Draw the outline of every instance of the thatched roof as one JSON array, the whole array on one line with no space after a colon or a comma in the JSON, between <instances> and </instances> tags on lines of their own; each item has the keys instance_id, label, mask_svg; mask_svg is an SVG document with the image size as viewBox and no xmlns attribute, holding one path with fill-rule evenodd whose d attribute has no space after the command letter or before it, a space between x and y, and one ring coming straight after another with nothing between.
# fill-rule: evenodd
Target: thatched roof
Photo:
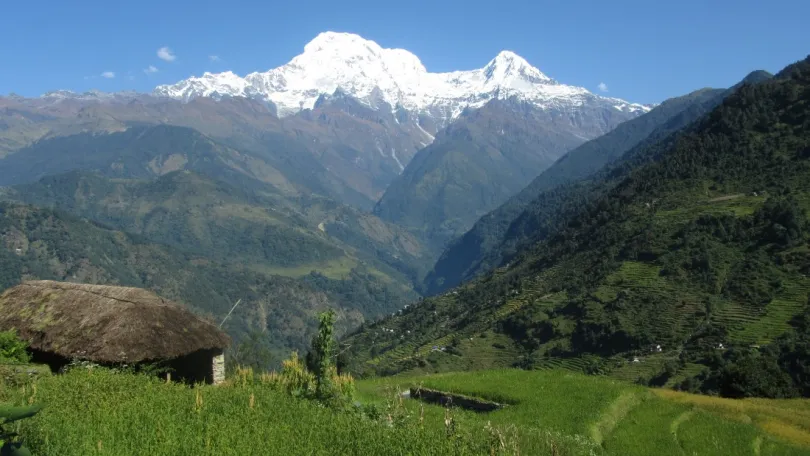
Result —
<instances>
[{"instance_id":1,"label":"thatched roof","mask_svg":"<svg viewBox=\"0 0 810 456\"><path fill-rule=\"evenodd\" d=\"M150 360L170 359L204 349L222 349L228 345L230 339L214 325L200 318L179 305L163 299L150 291L136 288L105 286L48 281L30 281L5 291L0 297L0 331L16 328L21 338L28 341L32 349L54 353L64 357L106 363L125 362L132 363Z\"/></svg>"}]
</instances>

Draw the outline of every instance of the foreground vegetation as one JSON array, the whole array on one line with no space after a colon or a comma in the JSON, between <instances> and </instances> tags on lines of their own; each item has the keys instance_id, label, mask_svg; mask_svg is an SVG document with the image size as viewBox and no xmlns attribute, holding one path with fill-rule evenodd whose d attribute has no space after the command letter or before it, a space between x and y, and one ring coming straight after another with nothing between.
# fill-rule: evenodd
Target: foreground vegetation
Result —
<instances>
[{"instance_id":1,"label":"foreground vegetation","mask_svg":"<svg viewBox=\"0 0 810 456\"><path fill-rule=\"evenodd\" d=\"M810 400L730 400L647 388L618 381L560 370L530 371L514 369L371 379L358 382L337 368L338 348L334 338L334 311L320 314L318 329L303 360L294 351L278 372L255 372L251 367L233 367L225 383L217 386L175 384L155 376L157 365L102 367L83 362L74 363L58 376L28 367L27 344L8 331L0 334L0 440L18 456L34 453L43 455L130 454L349 454L428 454L669 455L703 454L810 455ZM501 408L491 412L470 411L446 404L425 403L408 397L413 388L426 388L501 403Z\"/></svg>"},{"instance_id":2,"label":"foreground vegetation","mask_svg":"<svg viewBox=\"0 0 810 456\"><path fill-rule=\"evenodd\" d=\"M224 384L216 386L197 385L193 387L162 380L143 369L123 366L105 368L79 362L60 375L26 376L26 371L0 368L0 425L32 416L44 406L43 412L31 419L16 424L16 431L25 438L22 442L11 432L0 427L0 446L7 455L4 443L21 450L7 454L18 456L29 454L27 448L40 455L79 455L96 454L125 455L318 454L482 454L496 448L484 435L437 422L427 424L423 419L403 418L395 401L383 406L354 404L354 379L336 372L333 331L334 313L321 314L318 332L313 338L306 366L294 351L280 372L258 374L247 368L237 368ZM2 362L27 360L16 349L25 346L10 333L0 333Z\"/></svg>"},{"instance_id":3,"label":"foreground vegetation","mask_svg":"<svg viewBox=\"0 0 810 456\"><path fill-rule=\"evenodd\" d=\"M34 455L103 455L326 454L437 455L441 454L624 455L726 455L731 454L810 455L810 402L803 400L729 400L654 389L563 371L528 372L517 370L475 372L404 378L384 378L357 382L358 402L341 407L293 396L276 375L235 375L225 385L191 387L168 383L145 375L101 369L74 369L65 374L40 378L34 385L21 388L0 383L0 402L44 405L38 415L20 422L19 429ZM486 398L508 404L503 409L488 413L449 409L398 396L406 387L418 385Z\"/></svg>"},{"instance_id":4,"label":"foreground vegetation","mask_svg":"<svg viewBox=\"0 0 810 456\"><path fill-rule=\"evenodd\" d=\"M44 409L34 418L22 424L21 431L35 455L170 455L329 454L485 454L487 442L471 432L459 439L448 438L443 425L436 422L423 426L414 421L407 425L389 426L384 419L373 419L361 413L335 411L311 401L293 398L269 385L254 384L191 388L162 382L145 376L99 370L78 370L64 375L44 378L27 391L28 398L10 395L8 390L2 399L23 402L33 400L44 405Z\"/></svg>"}]
</instances>

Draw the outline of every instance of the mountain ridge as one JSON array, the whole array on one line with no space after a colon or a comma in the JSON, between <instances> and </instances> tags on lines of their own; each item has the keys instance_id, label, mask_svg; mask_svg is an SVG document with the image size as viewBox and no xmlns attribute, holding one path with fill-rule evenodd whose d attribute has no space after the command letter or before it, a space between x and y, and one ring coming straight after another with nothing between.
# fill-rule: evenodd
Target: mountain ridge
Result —
<instances>
[{"instance_id":1,"label":"mountain ridge","mask_svg":"<svg viewBox=\"0 0 810 456\"><path fill-rule=\"evenodd\" d=\"M217 74L206 72L200 77L192 77L174 84L157 86L153 93L186 101L198 97L246 96L270 102L282 117L313 108L320 95L331 95L338 89L353 96L368 106L386 103L392 111L400 107L436 119L444 126L457 117L467 107L478 108L491 100L517 96L543 108L575 106L585 103L599 103L627 113L650 111L648 106L593 94L583 88L562 84L547 76L514 52L502 51L481 69L443 73L429 73L416 55L402 49L385 49L375 42L350 33L322 32L306 45L303 52L284 65L265 72L253 72L243 78L229 71Z\"/></svg>"}]
</instances>

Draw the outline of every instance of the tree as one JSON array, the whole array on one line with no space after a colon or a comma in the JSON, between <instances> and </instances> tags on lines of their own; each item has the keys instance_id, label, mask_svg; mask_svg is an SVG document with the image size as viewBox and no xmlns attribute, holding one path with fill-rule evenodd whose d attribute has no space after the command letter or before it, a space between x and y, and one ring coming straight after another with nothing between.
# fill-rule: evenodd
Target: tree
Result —
<instances>
[{"instance_id":1,"label":"tree","mask_svg":"<svg viewBox=\"0 0 810 456\"><path fill-rule=\"evenodd\" d=\"M333 357L335 349L334 328L335 312L331 309L320 314L318 331L312 340L311 349L307 356L307 365L309 370L315 375L316 381L316 397L320 400L327 400L334 395L334 385L333 378L336 374L336 369Z\"/></svg>"}]
</instances>

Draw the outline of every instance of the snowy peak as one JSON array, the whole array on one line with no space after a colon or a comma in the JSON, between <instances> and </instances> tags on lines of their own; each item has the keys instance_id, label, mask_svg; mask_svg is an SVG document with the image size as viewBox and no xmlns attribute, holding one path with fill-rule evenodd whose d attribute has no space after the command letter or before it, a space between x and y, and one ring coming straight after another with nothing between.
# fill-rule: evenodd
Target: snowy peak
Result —
<instances>
[{"instance_id":1,"label":"snowy peak","mask_svg":"<svg viewBox=\"0 0 810 456\"><path fill-rule=\"evenodd\" d=\"M647 112L649 108L619 100L597 96L582 88L563 85L551 79L514 52L502 51L481 69L443 73L429 73L417 56L404 49L389 49L355 34L324 31L304 46L304 52L280 67L264 72L252 73L243 78L231 72L215 74L208 73L169 85L158 86L153 93L186 101L198 97L244 96L274 103L280 116L292 115L305 109L312 109L322 95L331 95L339 91L374 109L387 104L391 109L403 108L418 115L431 117L440 125L445 125L467 108L479 108L492 99L517 98L543 109L568 108L595 102L623 112Z\"/></svg>"},{"instance_id":2,"label":"snowy peak","mask_svg":"<svg viewBox=\"0 0 810 456\"><path fill-rule=\"evenodd\" d=\"M483 71L488 80L507 85L509 81L516 79L523 79L535 84L550 83L555 83L553 80L531 65L523 58L511 51L502 51L484 67Z\"/></svg>"}]
</instances>

